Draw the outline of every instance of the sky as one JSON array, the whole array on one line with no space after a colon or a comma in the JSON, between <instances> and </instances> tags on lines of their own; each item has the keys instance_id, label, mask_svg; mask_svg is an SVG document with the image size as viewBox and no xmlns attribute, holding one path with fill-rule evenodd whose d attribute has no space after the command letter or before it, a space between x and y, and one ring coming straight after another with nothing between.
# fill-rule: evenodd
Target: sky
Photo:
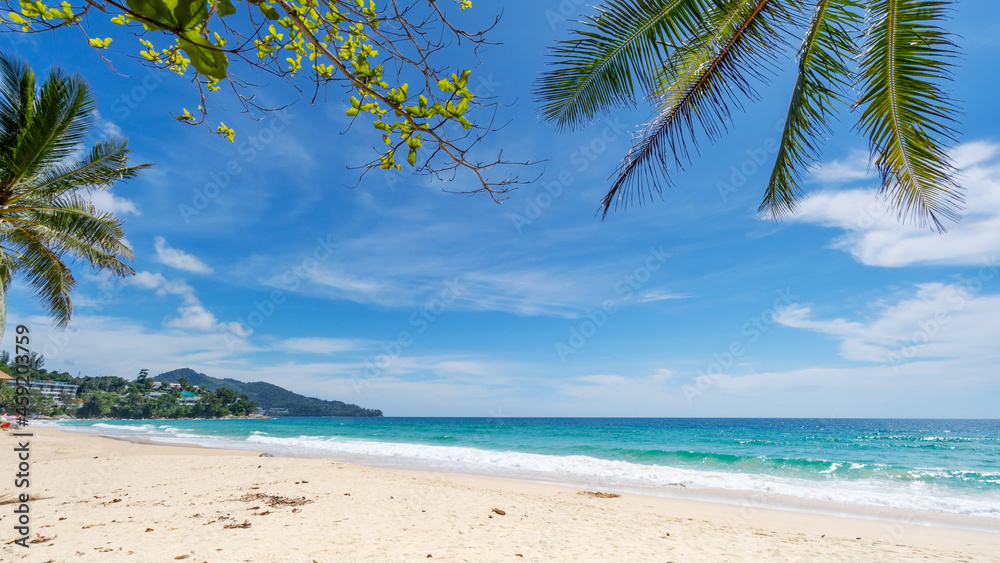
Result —
<instances>
[{"instance_id":1,"label":"sky","mask_svg":"<svg viewBox=\"0 0 1000 563\"><path fill-rule=\"evenodd\" d=\"M998 8L983 0L957 3L949 27L962 51L949 88L963 110L954 155L966 193L966 214L943 235L902 223L875 198L878 181L869 168L865 138L851 130L858 115L845 112L823 149L823 163L804 181L805 198L797 215L777 224L755 214L768 177L794 75L784 70L757 89L760 100L733 115L729 136L700 144L700 153L651 204L614 211L602 222L597 206L635 128L651 116L648 106L607 115L580 131L562 132L541 121L531 94L533 80L545 67L545 46L566 35L572 19L591 12L583 1L504 2L503 16L470 81L510 105L499 114L509 125L489 138L485 148L536 163L522 176L538 178L498 205L488 197L445 193L468 186L404 174L369 174L355 187L373 135L365 128L348 129L344 101L335 93L312 104L272 78L258 77L260 101L287 110L253 121L232 102L212 114L238 131L234 144L170 116L198 102L185 79L150 75L119 56L115 73L72 33L24 39L4 34L2 48L22 55L38 72L55 65L84 75L100 100L100 133L129 136L135 160L155 165L138 179L94 195L95 204L122 216L137 275L117 281L77 265L74 320L66 330L56 329L20 279L8 293L8 329L0 346L10 350L16 324L28 324L48 369L133 379L142 368L156 374L185 366L214 377L270 382L299 393L383 410L385 416L584 416L921 417L998 418L1000 410L1000 114L994 99L1000 32ZM477 2L469 17L484 20L498 12L495 3Z\"/></svg>"}]
</instances>

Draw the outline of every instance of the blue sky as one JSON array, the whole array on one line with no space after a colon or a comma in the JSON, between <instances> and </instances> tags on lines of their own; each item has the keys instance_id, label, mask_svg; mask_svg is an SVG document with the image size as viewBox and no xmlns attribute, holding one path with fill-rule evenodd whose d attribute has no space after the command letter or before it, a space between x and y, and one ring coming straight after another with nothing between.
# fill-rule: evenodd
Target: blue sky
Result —
<instances>
[{"instance_id":1,"label":"blue sky","mask_svg":"<svg viewBox=\"0 0 1000 563\"><path fill-rule=\"evenodd\" d=\"M94 203L124 216L138 276L119 283L80 268L74 321L68 331L55 330L24 286L16 283L8 295L9 325L28 323L51 369L133 378L141 367L157 373L185 366L218 377L271 382L304 394L380 408L389 416L773 416L998 417L1000 349L1000 143L994 60L1000 52L1000 17L987 2L959 2L951 25L963 50L952 86L965 111L955 158L963 168L969 213L944 236L900 224L876 203L863 139L850 131L855 116L846 114L824 150L824 165L810 176L800 215L777 225L754 215L773 160L776 122L785 114L792 76L785 72L758 90L762 101L735 115L729 137L701 145L701 154L653 204L614 212L601 222L596 207L636 125L649 116L647 107L606 117L580 132L560 133L540 121L530 96L531 81L544 66L543 48L569 29L562 17L586 12L583 2L508 3L493 37L505 44L488 49L474 73L512 105L501 114L511 123L487 144L513 158L544 162L533 169L542 176L498 206L487 197L444 194L461 186L405 175L371 175L351 190L372 137L363 127L345 133L344 103L335 95L313 107L282 85L261 78L260 99L275 106L296 102L278 116L252 122L232 103L214 115L238 130L235 144L176 122L169 113L198 104L184 78L151 79L122 59L117 76L73 34L8 44L40 70L54 64L84 74L101 101L102 129L130 137L136 161L156 164L139 179L97 196ZM483 1L474 9L484 18L494 9Z\"/></svg>"}]
</instances>

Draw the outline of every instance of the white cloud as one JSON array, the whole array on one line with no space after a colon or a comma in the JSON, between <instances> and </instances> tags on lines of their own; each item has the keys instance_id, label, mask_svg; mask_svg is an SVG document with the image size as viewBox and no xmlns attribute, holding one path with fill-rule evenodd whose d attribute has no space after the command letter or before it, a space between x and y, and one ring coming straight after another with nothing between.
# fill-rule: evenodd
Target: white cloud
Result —
<instances>
[{"instance_id":1,"label":"white cloud","mask_svg":"<svg viewBox=\"0 0 1000 563\"><path fill-rule=\"evenodd\" d=\"M639 294L638 302L645 303L667 300L677 300L690 298L693 295L685 293L673 293L662 290L651 290Z\"/></svg>"},{"instance_id":2,"label":"white cloud","mask_svg":"<svg viewBox=\"0 0 1000 563\"><path fill-rule=\"evenodd\" d=\"M170 247L162 236L158 236L154 238L154 244L156 252L156 260L168 266L178 269L194 273L203 274L209 274L213 272L213 269L197 258L190 254L178 249Z\"/></svg>"},{"instance_id":3,"label":"white cloud","mask_svg":"<svg viewBox=\"0 0 1000 563\"><path fill-rule=\"evenodd\" d=\"M1000 253L1000 170L1000 161L997 156L1000 146L983 142L961 144L952 154L962 173L960 183L965 187L966 213L959 224L949 226L949 232L943 235L901 223L879 198L875 189L859 189L836 191L821 191L805 198L793 220L841 229L845 233L833 241L832 247L847 251L858 261L866 265L886 267L901 267L915 265L978 265Z\"/></svg>"},{"instance_id":4,"label":"white cloud","mask_svg":"<svg viewBox=\"0 0 1000 563\"><path fill-rule=\"evenodd\" d=\"M825 184L838 184L867 179L873 176L868 163L868 154L861 151L854 151L845 159L823 163L810 169L808 176L810 180L815 180Z\"/></svg>"},{"instance_id":5,"label":"white cloud","mask_svg":"<svg viewBox=\"0 0 1000 563\"><path fill-rule=\"evenodd\" d=\"M607 375L599 374L597 375L592 375L581 377L580 379L586 382L604 386L620 385L628 381L626 378L619 375Z\"/></svg>"},{"instance_id":6,"label":"white cloud","mask_svg":"<svg viewBox=\"0 0 1000 563\"><path fill-rule=\"evenodd\" d=\"M252 329L244 328L240 322L220 322L213 313L207 310L199 300L193 287L179 279L169 280L160 273L153 273L146 271L141 271L126 280L127 284L138 288L155 291L160 296L176 296L182 299L183 304L178 310L179 316L165 319L163 325L169 328L202 332L223 332L232 334L239 337L246 337L253 333Z\"/></svg>"},{"instance_id":7,"label":"white cloud","mask_svg":"<svg viewBox=\"0 0 1000 563\"><path fill-rule=\"evenodd\" d=\"M246 329L238 322L232 322L222 323L200 303L179 307L180 317L171 318L164 321L164 327L203 332L226 332L241 337L249 336L253 331Z\"/></svg>"},{"instance_id":8,"label":"white cloud","mask_svg":"<svg viewBox=\"0 0 1000 563\"><path fill-rule=\"evenodd\" d=\"M166 279L161 273L153 273L146 271L141 271L129 278L125 278L129 284L144 289L154 290L159 288L167 283Z\"/></svg>"},{"instance_id":9,"label":"white cloud","mask_svg":"<svg viewBox=\"0 0 1000 563\"><path fill-rule=\"evenodd\" d=\"M123 137L124 135L120 127L115 123L109 120L104 119L102 115L98 112L96 115L97 128L100 133L102 139L109 137Z\"/></svg>"},{"instance_id":10,"label":"white cloud","mask_svg":"<svg viewBox=\"0 0 1000 563\"><path fill-rule=\"evenodd\" d=\"M91 190L88 195L89 199L97 209L118 215L131 214L137 216L141 215L138 208L133 202L127 199L116 196L109 190Z\"/></svg>"},{"instance_id":11,"label":"white cloud","mask_svg":"<svg viewBox=\"0 0 1000 563\"><path fill-rule=\"evenodd\" d=\"M253 277L256 282L317 297L414 310L433 306L450 310L501 311L521 315L556 315L572 318L601 307L606 300L616 300L619 306L689 297L683 293L657 289L669 267L669 254L652 252L647 248L635 248L626 253L614 248L612 240L583 245L574 242L587 235L578 229L570 234L546 231L538 237L512 238L517 236L506 217L473 223L461 219L446 221L408 208L402 217L394 216L375 231L360 236L332 234L294 254L285 253L285 263L276 264L273 256L260 256L247 260L240 273ZM552 246L569 244L571 248L553 257Z\"/></svg>"},{"instance_id":12,"label":"white cloud","mask_svg":"<svg viewBox=\"0 0 1000 563\"><path fill-rule=\"evenodd\" d=\"M986 282L1000 277L1000 267L982 270L980 277L949 284L934 283L918 285L914 293L901 297L893 304L874 304L869 318L861 320L833 319L817 319L810 307L791 305L774 316L777 323L791 327L809 330L828 335L840 341L841 356L849 360L880 363L896 367L905 364L930 360L982 361L986 359L1000 359L1000 351L995 344L995 335L982 327L992 326L1000 315L1000 295L979 295L974 292Z\"/></svg>"},{"instance_id":13,"label":"white cloud","mask_svg":"<svg viewBox=\"0 0 1000 563\"><path fill-rule=\"evenodd\" d=\"M320 355L329 355L343 352L356 351L364 348L365 344L362 340L313 337L305 337L301 338L294 338L282 340L275 345L275 350L281 351Z\"/></svg>"}]
</instances>

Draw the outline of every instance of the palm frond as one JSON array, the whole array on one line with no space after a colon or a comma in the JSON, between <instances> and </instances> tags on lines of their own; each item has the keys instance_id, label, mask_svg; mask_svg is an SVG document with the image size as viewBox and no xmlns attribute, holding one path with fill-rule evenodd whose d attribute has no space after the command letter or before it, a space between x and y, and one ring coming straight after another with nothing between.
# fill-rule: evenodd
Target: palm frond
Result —
<instances>
[{"instance_id":1,"label":"palm frond","mask_svg":"<svg viewBox=\"0 0 1000 563\"><path fill-rule=\"evenodd\" d=\"M76 281L67 265L33 233L26 229L18 227L13 229L8 233L9 239L16 244L19 250L17 258L19 270L27 279L29 285L55 319L58 326L65 327L70 321L73 309L70 296L76 285Z\"/></svg>"},{"instance_id":2,"label":"palm frond","mask_svg":"<svg viewBox=\"0 0 1000 563\"><path fill-rule=\"evenodd\" d=\"M135 273L121 260L133 258L131 249L123 243L124 234L121 220L110 213L98 210L88 201L74 194L31 209L31 221L22 227L29 231L55 253L61 255L67 252L99 270L108 269L120 276Z\"/></svg>"},{"instance_id":3,"label":"palm frond","mask_svg":"<svg viewBox=\"0 0 1000 563\"><path fill-rule=\"evenodd\" d=\"M77 283L65 258L120 276L135 274L126 261L134 258L131 249L125 244L122 223L114 214L96 209L81 191L106 188L118 181L135 177L146 165L130 166L127 140L115 138L99 142L83 157L70 163L92 129L96 115L96 104L87 84L77 76L69 76L57 69L51 71L41 86L37 87L30 67L17 58L0 54L0 215L0 288L6 289L15 275L22 275L59 325L66 326L74 312L70 297Z\"/></svg>"},{"instance_id":4,"label":"palm frond","mask_svg":"<svg viewBox=\"0 0 1000 563\"><path fill-rule=\"evenodd\" d=\"M776 54L786 45L782 26L794 22L794 15L801 5L795 0L742 0L731 2L710 14L711 27L684 48L676 50L661 75L662 83L657 92L661 103L657 117L647 125L638 142L634 143L619 167L614 183L602 201L603 215L607 215L613 203L627 205L634 196L641 201L645 193L661 192L661 182L669 182L668 171L671 157L677 166L690 159L688 143L697 143L696 129L700 128L711 141L724 132L733 107L741 107L741 98L753 98L756 94L750 80L764 80Z\"/></svg>"},{"instance_id":5,"label":"palm frond","mask_svg":"<svg viewBox=\"0 0 1000 563\"><path fill-rule=\"evenodd\" d=\"M598 15L588 17L578 29L573 30L571 39L560 41L548 51L554 69L543 73L536 83L534 95L541 104L544 121L554 121L560 128L577 126L590 120L596 114L617 106L634 105L637 92L649 89L661 65L673 45L682 43L701 29L705 15L714 9L723 0L614 0L600 6Z\"/></svg>"},{"instance_id":6,"label":"palm frond","mask_svg":"<svg viewBox=\"0 0 1000 563\"><path fill-rule=\"evenodd\" d=\"M816 162L825 134L830 131L829 120L834 119L835 105L846 105L844 94L850 86L850 57L856 50L854 37L861 24L860 7L856 0L819 0L799 51L798 74L787 113L775 165L758 212L769 215L773 219L779 219L793 212L801 193L798 183L804 170Z\"/></svg>"},{"instance_id":7,"label":"palm frond","mask_svg":"<svg viewBox=\"0 0 1000 563\"><path fill-rule=\"evenodd\" d=\"M60 69L53 69L43 83L36 97L32 117L21 134L16 151L12 158L10 174L12 181L16 182L23 178L30 178L44 167L60 162L77 151L92 128L96 109L96 102L89 88L79 76L66 76Z\"/></svg>"},{"instance_id":8,"label":"palm frond","mask_svg":"<svg viewBox=\"0 0 1000 563\"><path fill-rule=\"evenodd\" d=\"M856 126L868 135L873 159L882 181L880 193L893 202L901 219L909 219L921 226L930 226L940 232L945 230L941 218L958 221L963 201L961 189L954 179L954 167L947 153L949 145L955 141L954 122L955 106L940 84L950 78L947 68L955 51L950 35L936 24L945 19L948 2L927 0L868 0L868 27L859 68L859 98L855 106L865 108Z\"/></svg>"},{"instance_id":9,"label":"palm frond","mask_svg":"<svg viewBox=\"0 0 1000 563\"><path fill-rule=\"evenodd\" d=\"M113 138L95 144L89 153L82 160L69 164L52 165L41 172L28 187L12 197L10 203L16 202L25 197L53 197L83 188L106 188L118 181L132 179L142 170L148 168L149 164L129 166L130 151L127 139Z\"/></svg>"},{"instance_id":10,"label":"palm frond","mask_svg":"<svg viewBox=\"0 0 1000 563\"><path fill-rule=\"evenodd\" d=\"M35 94L35 77L24 61L7 53L0 53L0 180L3 184L0 189L9 187L10 183L3 181L9 176L9 172L14 166L12 161L17 152L18 143L22 133L32 118Z\"/></svg>"}]
</instances>

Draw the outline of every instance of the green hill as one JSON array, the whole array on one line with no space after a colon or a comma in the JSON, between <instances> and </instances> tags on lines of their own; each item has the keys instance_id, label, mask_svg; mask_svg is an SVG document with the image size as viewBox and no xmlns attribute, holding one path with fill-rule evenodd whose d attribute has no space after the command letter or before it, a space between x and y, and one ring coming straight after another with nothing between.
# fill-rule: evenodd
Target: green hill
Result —
<instances>
[{"instance_id":1,"label":"green hill","mask_svg":"<svg viewBox=\"0 0 1000 563\"><path fill-rule=\"evenodd\" d=\"M375 409L365 409L353 404L349 404L339 401L329 401L303 396L266 382L255 382L247 383L232 379L218 379L194 371L188 368L182 368L163 373L153 378L154 381L175 382L182 378L186 379L190 384L208 388L213 391L223 386L246 395L268 414L275 414L281 416L332 416L355 417L375 417L382 416L382 411ZM273 411L271 409L286 409L288 412Z\"/></svg>"}]
</instances>

